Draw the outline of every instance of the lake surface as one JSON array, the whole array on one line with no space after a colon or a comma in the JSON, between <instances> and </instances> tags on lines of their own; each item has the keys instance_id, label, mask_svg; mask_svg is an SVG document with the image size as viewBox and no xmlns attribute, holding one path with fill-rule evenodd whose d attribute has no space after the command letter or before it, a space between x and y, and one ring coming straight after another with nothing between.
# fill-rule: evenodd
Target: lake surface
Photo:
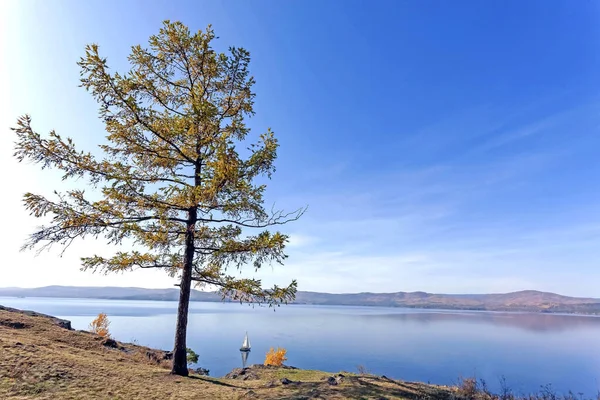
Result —
<instances>
[{"instance_id":1,"label":"lake surface","mask_svg":"<svg viewBox=\"0 0 600 400\"><path fill-rule=\"evenodd\" d=\"M187 344L200 355L199 365L209 369L211 376L221 376L243 364L239 350L246 330L253 346L247 364L262 363L269 347L284 347L289 351L287 364L306 369L316 369L334 372L345 371L356 372L358 364L364 366L369 372L399 379L445 384L455 384L459 376L483 378L493 390L500 390L499 380L503 375L510 387L519 394L533 392L548 384L561 393L571 390L595 396L600 388L600 317L540 314L420 310L395 308L291 305L274 309L229 303L211 303L191 302ZM110 331L117 340L170 350L173 344L177 303L164 301L119 301L115 300L0 297L0 305L32 310L71 320L75 329L86 329L93 318L100 312L106 312L111 322Z\"/></svg>"}]
</instances>

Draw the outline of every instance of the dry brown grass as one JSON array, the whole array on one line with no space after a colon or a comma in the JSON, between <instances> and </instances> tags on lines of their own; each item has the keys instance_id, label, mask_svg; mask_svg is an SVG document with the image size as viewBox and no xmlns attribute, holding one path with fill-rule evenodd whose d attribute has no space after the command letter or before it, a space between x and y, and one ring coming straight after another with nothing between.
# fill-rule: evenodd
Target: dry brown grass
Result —
<instances>
[{"instance_id":1,"label":"dry brown grass","mask_svg":"<svg viewBox=\"0 0 600 400\"><path fill-rule=\"evenodd\" d=\"M450 389L423 384L400 382L377 376L348 374L336 385L327 384L327 379L331 374L319 371L273 368L256 368L255 375L260 379L246 380L202 377L195 375L185 378L169 375L168 362L161 360L163 352L136 345L119 343L121 348L109 348L102 345L103 338L90 333L63 329L47 318L30 316L0 310L0 399L9 399L254 399L422 399L448 399L451 394ZM284 385L280 382L283 377L294 382Z\"/></svg>"}]
</instances>

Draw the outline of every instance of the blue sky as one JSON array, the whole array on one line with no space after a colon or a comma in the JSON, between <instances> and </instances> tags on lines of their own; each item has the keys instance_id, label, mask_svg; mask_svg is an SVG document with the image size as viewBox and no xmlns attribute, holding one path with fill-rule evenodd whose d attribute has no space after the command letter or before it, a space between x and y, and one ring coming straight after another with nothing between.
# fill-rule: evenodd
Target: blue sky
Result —
<instances>
[{"instance_id":1,"label":"blue sky","mask_svg":"<svg viewBox=\"0 0 600 400\"><path fill-rule=\"evenodd\" d=\"M90 150L104 138L93 99L78 84L77 62L86 43L96 42L114 70L125 70L130 45L146 43L164 19L180 20L196 31L211 23L219 37L215 47L240 46L250 50L257 91L256 116L249 121L256 135L271 126L281 143L276 173L269 188L268 201L290 208L309 204L309 212L297 223L284 227L291 236L288 263L259 273L266 283L285 283L295 276L302 290L341 292L373 291L502 292L525 289L547 290L566 294L600 297L600 80L600 3L591 1L375 1L296 1L148 2L6 1L1 4L0 115L0 163L5 181L0 205L6 214L0 233L4 256L0 286L39 286L47 284L107 285L169 287L172 283L166 276L146 271L108 277L78 272L78 257L105 249L101 243L81 242L60 259L55 252L39 255L18 252L18 247L37 222L24 213L19 199L26 190L47 193L61 184L56 174L13 161L10 128L22 113L30 113L39 132L55 129Z\"/></svg>"}]
</instances>

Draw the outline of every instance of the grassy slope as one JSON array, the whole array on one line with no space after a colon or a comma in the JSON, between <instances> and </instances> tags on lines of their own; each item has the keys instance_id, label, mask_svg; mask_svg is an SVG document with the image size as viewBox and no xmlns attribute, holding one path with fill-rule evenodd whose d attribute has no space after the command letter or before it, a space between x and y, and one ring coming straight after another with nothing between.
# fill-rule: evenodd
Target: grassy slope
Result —
<instances>
[{"instance_id":1,"label":"grassy slope","mask_svg":"<svg viewBox=\"0 0 600 400\"><path fill-rule=\"evenodd\" d=\"M147 354L153 354L160 358L162 352L131 344L121 344L122 349L107 348L102 343L102 338L89 333L61 328L48 318L0 310L0 398L26 399L30 398L51 399L227 399L386 399L418 398L445 399L450 398L451 389L429 385L396 381L374 376L362 376L347 374L339 386L331 386L325 381L331 374L319 371L280 369L256 369L258 380L242 380L193 376L186 378L170 376L167 361L151 361ZM279 382L284 377L301 383L283 385ZM20 323L25 325L15 329Z\"/></svg>"}]
</instances>

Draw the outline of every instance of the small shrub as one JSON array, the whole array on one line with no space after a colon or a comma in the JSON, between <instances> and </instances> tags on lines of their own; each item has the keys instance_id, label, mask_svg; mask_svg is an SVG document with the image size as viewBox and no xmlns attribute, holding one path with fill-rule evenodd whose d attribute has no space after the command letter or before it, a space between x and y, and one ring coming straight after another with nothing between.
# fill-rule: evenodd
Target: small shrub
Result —
<instances>
[{"instance_id":1,"label":"small shrub","mask_svg":"<svg viewBox=\"0 0 600 400\"><path fill-rule=\"evenodd\" d=\"M275 350L271 347L267 354L263 365L282 366L283 362L287 360L286 356L287 350L283 348L278 348Z\"/></svg>"},{"instance_id":2,"label":"small shrub","mask_svg":"<svg viewBox=\"0 0 600 400\"><path fill-rule=\"evenodd\" d=\"M358 365L357 366L357 370L360 375L368 375L369 373L367 369L364 365L360 364Z\"/></svg>"},{"instance_id":3,"label":"small shrub","mask_svg":"<svg viewBox=\"0 0 600 400\"><path fill-rule=\"evenodd\" d=\"M538 396L543 400L558 400L558 397L551 384L541 386L540 392Z\"/></svg>"},{"instance_id":4,"label":"small shrub","mask_svg":"<svg viewBox=\"0 0 600 400\"><path fill-rule=\"evenodd\" d=\"M499 400L514 400L515 396L513 394L511 389L507 383L505 376L500 377L500 391Z\"/></svg>"},{"instance_id":5,"label":"small shrub","mask_svg":"<svg viewBox=\"0 0 600 400\"><path fill-rule=\"evenodd\" d=\"M188 348L186 348L187 358L187 362L189 366L198 362L199 358L198 354L193 351L192 349Z\"/></svg>"},{"instance_id":6,"label":"small shrub","mask_svg":"<svg viewBox=\"0 0 600 400\"><path fill-rule=\"evenodd\" d=\"M483 394L485 396L489 398L491 398L493 397L493 393L489 390L487 383L484 379L481 379L479 380L480 384L480 389L479 389Z\"/></svg>"},{"instance_id":7,"label":"small shrub","mask_svg":"<svg viewBox=\"0 0 600 400\"><path fill-rule=\"evenodd\" d=\"M571 390L566 394L558 394L551 385L541 386L540 390L536 393L515 395L508 385L504 376L500 377L500 394L493 393L489 390L485 381L483 380L478 381L477 379L472 377L459 379L457 384L455 393L449 398L452 400L592 400L591 398L585 397L583 393L574 394ZM595 400L600 400L600 394Z\"/></svg>"},{"instance_id":8,"label":"small shrub","mask_svg":"<svg viewBox=\"0 0 600 400\"><path fill-rule=\"evenodd\" d=\"M477 379L473 377L469 377L467 378L460 378L458 385L458 394L463 397L471 399L475 398L480 391L478 385Z\"/></svg>"},{"instance_id":9,"label":"small shrub","mask_svg":"<svg viewBox=\"0 0 600 400\"><path fill-rule=\"evenodd\" d=\"M89 330L93 333L105 338L110 338L110 333L108 328L110 323L106 314L104 313L100 313L97 318L92 321L89 326Z\"/></svg>"}]
</instances>

